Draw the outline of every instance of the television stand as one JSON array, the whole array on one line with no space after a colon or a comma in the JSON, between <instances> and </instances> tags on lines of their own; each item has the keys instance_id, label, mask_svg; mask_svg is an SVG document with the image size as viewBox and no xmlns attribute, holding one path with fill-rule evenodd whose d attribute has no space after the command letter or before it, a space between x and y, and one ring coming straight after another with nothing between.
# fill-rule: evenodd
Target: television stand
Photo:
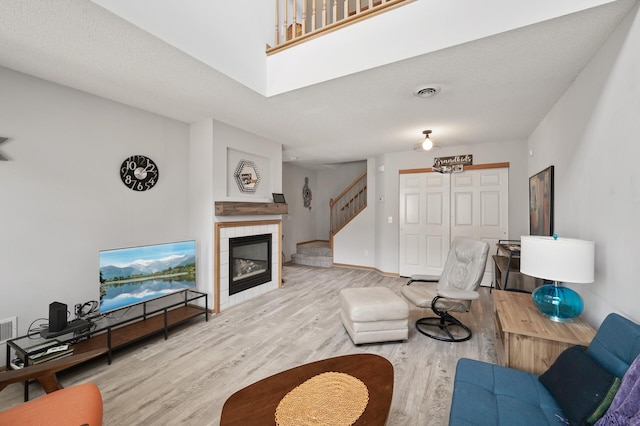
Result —
<instances>
[{"instance_id":1,"label":"television stand","mask_svg":"<svg viewBox=\"0 0 640 426\"><path fill-rule=\"evenodd\" d=\"M188 289L150 300L87 318L92 324L92 329L80 338L75 345L75 353L80 353L100 348L107 348L108 363L111 364L113 351L153 335L163 333L166 341L170 329L191 319L203 315L208 322L208 305L207 294ZM204 308L195 304L199 301L204 303Z\"/></svg>"},{"instance_id":2,"label":"television stand","mask_svg":"<svg viewBox=\"0 0 640 426\"><path fill-rule=\"evenodd\" d=\"M207 294L188 289L125 307L103 314L93 315L80 323L70 322L71 326L59 332L38 332L8 340L6 346L6 370L16 369L10 362L16 358L23 360L25 366L57 359L63 355L80 354L100 349L107 354L108 364L111 364L113 351L124 347L156 334L163 333L166 341L170 329L202 315L208 322L208 303ZM45 361L37 355L51 348L67 345L69 349L52 356ZM25 382L25 401L28 400L28 383Z\"/></svg>"}]
</instances>

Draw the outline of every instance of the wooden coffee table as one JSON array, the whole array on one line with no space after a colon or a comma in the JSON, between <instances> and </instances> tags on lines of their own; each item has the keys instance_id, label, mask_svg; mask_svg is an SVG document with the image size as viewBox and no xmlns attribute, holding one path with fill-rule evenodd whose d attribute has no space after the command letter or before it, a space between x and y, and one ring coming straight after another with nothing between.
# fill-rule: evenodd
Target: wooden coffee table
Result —
<instances>
[{"instance_id":1,"label":"wooden coffee table","mask_svg":"<svg viewBox=\"0 0 640 426\"><path fill-rule=\"evenodd\" d=\"M335 372L348 374L361 380L367 387L369 394L369 400L365 410L354 425L384 425L389 413L393 390L393 366L388 360L380 356L372 354L357 354L337 357L306 364L277 374L254 383L240 390L229 397L223 406L220 421L221 426L237 425L246 426L274 425L276 408L284 396L296 387L311 378L325 372Z\"/></svg>"}]
</instances>

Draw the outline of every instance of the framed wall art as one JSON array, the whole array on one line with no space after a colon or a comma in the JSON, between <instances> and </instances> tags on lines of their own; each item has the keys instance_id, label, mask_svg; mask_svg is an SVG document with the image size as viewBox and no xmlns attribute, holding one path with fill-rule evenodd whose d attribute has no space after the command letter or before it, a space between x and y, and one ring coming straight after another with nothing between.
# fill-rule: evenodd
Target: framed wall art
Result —
<instances>
[{"instance_id":1,"label":"framed wall art","mask_svg":"<svg viewBox=\"0 0 640 426\"><path fill-rule=\"evenodd\" d=\"M240 191L244 193L255 193L260 182L260 175L257 166L253 161L243 159L239 161L234 174L236 182Z\"/></svg>"},{"instance_id":2,"label":"framed wall art","mask_svg":"<svg viewBox=\"0 0 640 426\"><path fill-rule=\"evenodd\" d=\"M254 153L227 148L226 171L226 196L231 197L270 199L273 191L272 175L271 171L272 167L271 160L267 158Z\"/></svg>"},{"instance_id":3,"label":"framed wall art","mask_svg":"<svg viewBox=\"0 0 640 426\"><path fill-rule=\"evenodd\" d=\"M554 165L549 167L534 175L529 178L529 207L530 229L530 235L553 236L554 198Z\"/></svg>"}]
</instances>

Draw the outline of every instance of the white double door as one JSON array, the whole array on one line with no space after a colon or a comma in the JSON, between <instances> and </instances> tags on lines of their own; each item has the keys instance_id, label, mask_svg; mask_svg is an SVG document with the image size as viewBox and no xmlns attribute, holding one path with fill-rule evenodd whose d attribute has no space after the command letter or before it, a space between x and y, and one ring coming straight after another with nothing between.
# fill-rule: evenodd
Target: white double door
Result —
<instances>
[{"instance_id":1,"label":"white double door","mask_svg":"<svg viewBox=\"0 0 640 426\"><path fill-rule=\"evenodd\" d=\"M416 274L440 275L447 257L451 241L456 238L469 238L486 241L491 245L490 253L499 239L506 239L508 235L508 168L466 170L460 173L444 174L433 172L400 174L400 192L399 272L401 276L410 276ZM489 256L482 285L490 285L492 277L492 264Z\"/></svg>"}]
</instances>

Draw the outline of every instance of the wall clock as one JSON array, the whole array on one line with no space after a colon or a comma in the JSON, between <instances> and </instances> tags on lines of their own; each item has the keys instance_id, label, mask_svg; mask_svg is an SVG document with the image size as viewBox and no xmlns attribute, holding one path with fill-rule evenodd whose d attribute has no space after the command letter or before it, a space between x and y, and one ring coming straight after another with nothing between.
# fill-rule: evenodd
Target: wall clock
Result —
<instances>
[{"instance_id":1,"label":"wall clock","mask_svg":"<svg viewBox=\"0 0 640 426\"><path fill-rule=\"evenodd\" d=\"M123 183L129 188L136 191L145 191L151 188L157 184L159 176L159 171L157 166L153 160L143 155L132 155L123 162L120 169L120 175Z\"/></svg>"}]
</instances>

